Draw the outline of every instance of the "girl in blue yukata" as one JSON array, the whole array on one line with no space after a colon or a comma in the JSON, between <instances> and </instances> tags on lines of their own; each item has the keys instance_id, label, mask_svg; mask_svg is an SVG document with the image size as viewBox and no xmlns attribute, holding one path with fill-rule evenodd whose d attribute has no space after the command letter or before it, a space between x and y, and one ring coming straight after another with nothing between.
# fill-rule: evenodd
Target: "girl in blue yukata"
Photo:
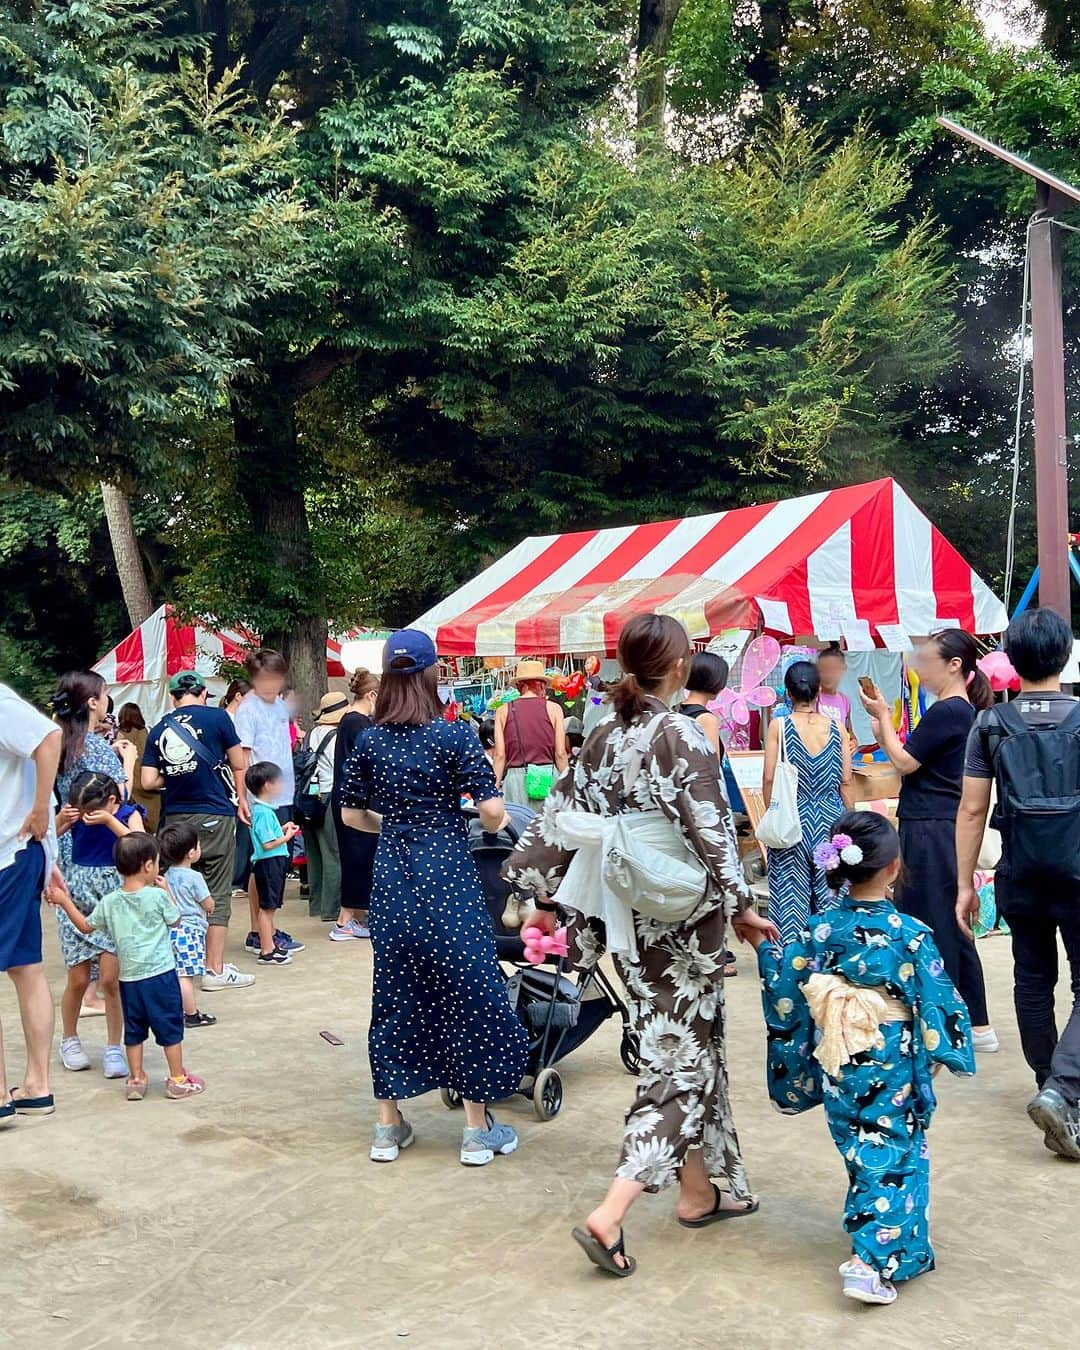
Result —
<instances>
[{"instance_id":1,"label":"girl in blue yukata","mask_svg":"<svg viewBox=\"0 0 1080 1350\"><path fill-rule=\"evenodd\" d=\"M885 819L873 813L850 812L839 817L815 857L834 891L844 893L838 907L810 919L810 928L781 949L750 933L758 952L768 1044L768 1086L773 1105L783 1114L796 1114L823 1103L832 1138L845 1163L849 1181L843 1221L852 1243L852 1257L840 1267L844 1295L865 1303L886 1304L896 1300L896 1283L934 1268L928 1228L929 1154L926 1133L936 1103L931 1080L943 1065L961 1076L975 1073L971 1023L966 1008L947 975L928 926L894 908L886 892L902 871L897 833Z\"/></svg>"}]
</instances>

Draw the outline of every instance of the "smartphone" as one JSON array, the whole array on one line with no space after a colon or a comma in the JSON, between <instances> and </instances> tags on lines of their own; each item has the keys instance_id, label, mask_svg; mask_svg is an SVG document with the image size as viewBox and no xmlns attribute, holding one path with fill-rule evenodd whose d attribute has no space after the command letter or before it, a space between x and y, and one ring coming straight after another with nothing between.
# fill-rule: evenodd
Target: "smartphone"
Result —
<instances>
[{"instance_id":1,"label":"smartphone","mask_svg":"<svg viewBox=\"0 0 1080 1350\"><path fill-rule=\"evenodd\" d=\"M873 680L867 676L860 676L858 680L859 685L864 695L868 698L875 699L879 696L879 692Z\"/></svg>"},{"instance_id":2,"label":"smartphone","mask_svg":"<svg viewBox=\"0 0 1080 1350\"><path fill-rule=\"evenodd\" d=\"M322 1030L318 1035L328 1043L333 1046L342 1046L345 1042L330 1031Z\"/></svg>"}]
</instances>

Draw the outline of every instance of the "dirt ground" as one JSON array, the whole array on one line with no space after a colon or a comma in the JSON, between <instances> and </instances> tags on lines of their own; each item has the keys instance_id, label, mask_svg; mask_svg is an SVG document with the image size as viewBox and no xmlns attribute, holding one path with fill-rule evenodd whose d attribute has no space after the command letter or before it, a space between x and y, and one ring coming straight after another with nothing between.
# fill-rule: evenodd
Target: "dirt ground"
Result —
<instances>
[{"instance_id":1,"label":"dirt ground","mask_svg":"<svg viewBox=\"0 0 1080 1350\"><path fill-rule=\"evenodd\" d=\"M366 1157L372 1111L364 1044L371 960L367 943L332 944L292 899L285 924L309 945L292 967L264 973L251 990L202 996L219 1025L190 1035L187 1065L209 1081L204 1098L165 1102L158 1051L147 1054L154 1089L142 1105L100 1075L103 1018L81 1023L93 1070L56 1074L57 1114L0 1133L0 1345L25 1349L143 1345L327 1350L331 1347L515 1350L519 1347L807 1347L1076 1347L1076 1273L1080 1228L1080 1167L1050 1155L1023 1112L1031 1087L1012 1018L1007 939L981 942L1003 1052L981 1057L976 1081L939 1080L942 1104L932 1130L937 1270L905 1287L891 1310L844 1304L835 1269L847 1253L840 1224L844 1174L819 1111L792 1120L772 1113L762 1083L763 1032L750 960L729 987L732 1090L744 1153L763 1207L752 1217L693 1233L674 1225L670 1194L643 1198L631 1216L626 1239L641 1268L627 1283L606 1279L587 1265L568 1233L605 1188L633 1085L618 1061L618 1023L614 1018L563 1065L565 1103L556 1120L541 1124L521 1097L500 1111L521 1132L521 1150L482 1169L463 1169L456 1160L461 1119L431 1095L411 1105L419 1142L394 1166L374 1166ZM7 1032L9 1071L19 1073L21 1049L13 990L0 979L0 1014ZM48 966L57 992L63 975L48 920ZM324 1028L345 1040L335 1049L318 1037Z\"/></svg>"}]
</instances>

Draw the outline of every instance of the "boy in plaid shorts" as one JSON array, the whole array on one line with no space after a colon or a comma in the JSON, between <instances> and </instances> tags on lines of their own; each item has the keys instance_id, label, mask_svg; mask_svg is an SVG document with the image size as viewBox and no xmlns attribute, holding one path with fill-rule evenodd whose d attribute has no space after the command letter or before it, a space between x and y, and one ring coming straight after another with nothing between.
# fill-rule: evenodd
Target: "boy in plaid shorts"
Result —
<instances>
[{"instance_id":1,"label":"boy in plaid shorts","mask_svg":"<svg viewBox=\"0 0 1080 1350\"><path fill-rule=\"evenodd\" d=\"M182 993L185 1028L212 1026L218 1019L197 1009L194 981L204 975L208 919L215 906L204 876L194 868L202 856L198 833L190 823L177 821L163 826L157 835L162 857L167 869L163 877L181 914L180 923L169 931Z\"/></svg>"}]
</instances>

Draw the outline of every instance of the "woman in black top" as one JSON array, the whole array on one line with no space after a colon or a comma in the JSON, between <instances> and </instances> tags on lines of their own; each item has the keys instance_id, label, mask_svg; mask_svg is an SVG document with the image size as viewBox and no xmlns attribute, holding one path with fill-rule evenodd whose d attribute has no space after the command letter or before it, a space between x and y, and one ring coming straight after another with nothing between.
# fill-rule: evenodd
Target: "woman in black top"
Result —
<instances>
[{"instance_id":1,"label":"woman in black top","mask_svg":"<svg viewBox=\"0 0 1080 1350\"><path fill-rule=\"evenodd\" d=\"M334 784L331 799L331 811L337 833L341 864L341 909L336 923L329 933L330 940L339 941L368 938L367 915L372 889L374 858L379 836L376 830L362 831L344 823L341 814L341 794L345 780L344 767L365 730L373 724L372 714L379 687L378 677L364 669L353 673L349 686L353 701L350 710L341 718L334 756Z\"/></svg>"},{"instance_id":2,"label":"woman in black top","mask_svg":"<svg viewBox=\"0 0 1080 1350\"><path fill-rule=\"evenodd\" d=\"M727 685L729 673L728 663L716 654L708 652L698 652L693 657L686 681L687 700L679 706L678 711L696 721L722 761L724 752L719 735L719 720L707 707Z\"/></svg>"},{"instance_id":3,"label":"woman in black top","mask_svg":"<svg viewBox=\"0 0 1080 1350\"><path fill-rule=\"evenodd\" d=\"M992 705L993 695L987 678L977 669L978 646L972 636L958 629L947 629L932 635L918 651L915 664L923 686L937 699L902 746L893 726L891 712L884 698L861 696L879 744L902 777L899 804L899 831L904 873L895 896L896 907L926 923L932 930L947 972L968 1006L975 1033L975 1050L994 1051L1000 1048L988 1016L983 970L974 944L960 931L955 915L957 886L956 819L961 795L965 746L977 711Z\"/></svg>"}]
</instances>

